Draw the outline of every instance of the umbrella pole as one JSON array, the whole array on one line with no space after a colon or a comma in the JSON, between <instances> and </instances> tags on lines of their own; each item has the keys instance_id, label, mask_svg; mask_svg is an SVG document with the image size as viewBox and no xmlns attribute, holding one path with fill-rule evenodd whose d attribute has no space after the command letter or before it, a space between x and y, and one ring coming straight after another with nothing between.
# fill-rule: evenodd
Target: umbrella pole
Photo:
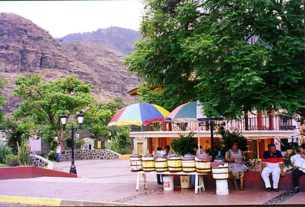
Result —
<instances>
[{"instance_id":1,"label":"umbrella pole","mask_svg":"<svg viewBox=\"0 0 305 207\"><path fill-rule=\"evenodd\" d=\"M198 126L197 139L198 144L197 142L198 145L198 149L200 153L200 135L199 137L200 133L200 130L199 125L200 127L200 123L198 120Z\"/></svg>"},{"instance_id":2,"label":"umbrella pole","mask_svg":"<svg viewBox=\"0 0 305 207\"><path fill-rule=\"evenodd\" d=\"M141 133L143 142L142 151L143 151L143 155L146 155L146 140L144 139L143 130L143 123L141 126Z\"/></svg>"},{"instance_id":3,"label":"umbrella pole","mask_svg":"<svg viewBox=\"0 0 305 207\"><path fill-rule=\"evenodd\" d=\"M214 152L214 133L213 135L214 131L214 122L212 121L210 121L210 125L211 139L211 154L214 158L215 153Z\"/></svg>"}]
</instances>

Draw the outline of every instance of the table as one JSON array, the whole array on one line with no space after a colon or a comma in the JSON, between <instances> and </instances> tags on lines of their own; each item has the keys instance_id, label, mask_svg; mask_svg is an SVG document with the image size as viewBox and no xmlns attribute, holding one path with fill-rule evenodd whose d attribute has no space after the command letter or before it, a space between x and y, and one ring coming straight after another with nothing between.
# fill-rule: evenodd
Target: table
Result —
<instances>
[{"instance_id":1,"label":"table","mask_svg":"<svg viewBox=\"0 0 305 207\"><path fill-rule=\"evenodd\" d=\"M204 175L208 175L207 173L189 172L168 172L170 171L162 172L158 172L154 171L150 172L139 171L138 173L137 171L136 189L136 191L138 191L140 187L140 176L142 173L144 184L144 188L146 191L147 187L147 182L146 175L149 174L153 174L158 175L156 174L165 175L180 175L178 176L185 175L195 175L195 194L202 190L205 191L205 188L203 178Z\"/></svg>"}]
</instances>

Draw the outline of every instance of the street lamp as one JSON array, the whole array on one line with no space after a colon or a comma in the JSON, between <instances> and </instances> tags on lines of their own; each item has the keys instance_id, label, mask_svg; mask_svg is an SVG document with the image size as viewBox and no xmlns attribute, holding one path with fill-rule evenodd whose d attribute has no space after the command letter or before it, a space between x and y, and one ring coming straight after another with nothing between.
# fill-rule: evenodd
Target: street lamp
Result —
<instances>
[{"instance_id":1,"label":"street lamp","mask_svg":"<svg viewBox=\"0 0 305 207\"><path fill-rule=\"evenodd\" d=\"M77 129L72 123L71 129L70 127L71 133L71 141L72 139L71 148L72 156L70 169L70 173L77 174L76 167L74 163L74 133L75 133ZM66 123L67 125L68 117L67 115L61 115L60 118L61 124L63 125L63 129L65 129ZM83 122L84 120L84 115L81 110L77 115L77 121L80 126Z\"/></svg>"},{"instance_id":2,"label":"street lamp","mask_svg":"<svg viewBox=\"0 0 305 207\"><path fill-rule=\"evenodd\" d=\"M219 125L223 124L222 122L220 123L216 122L218 121L222 121L225 119L222 117L218 117L220 118L199 118L198 121L200 122L205 121L206 123L206 125L208 125L210 129L210 133L211 137L210 136L211 146L211 154L213 157L213 159L215 155L214 140L214 127Z\"/></svg>"}]
</instances>

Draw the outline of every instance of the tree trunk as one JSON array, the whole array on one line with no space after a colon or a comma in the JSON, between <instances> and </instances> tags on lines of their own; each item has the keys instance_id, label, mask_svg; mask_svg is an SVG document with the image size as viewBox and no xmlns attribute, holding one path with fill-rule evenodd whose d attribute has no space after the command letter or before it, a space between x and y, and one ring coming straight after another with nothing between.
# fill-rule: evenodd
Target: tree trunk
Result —
<instances>
[{"instance_id":1,"label":"tree trunk","mask_svg":"<svg viewBox=\"0 0 305 207\"><path fill-rule=\"evenodd\" d=\"M58 142L62 144L64 140L63 138L64 138L63 134L63 130L61 129L56 129L56 133L58 140Z\"/></svg>"},{"instance_id":2,"label":"tree trunk","mask_svg":"<svg viewBox=\"0 0 305 207\"><path fill-rule=\"evenodd\" d=\"M246 111L244 112L245 126L245 130L249 130L249 123L248 120L249 122L248 117L248 111Z\"/></svg>"},{"instance_id":3,"label":"tree trunk","mask_svg":"<svg viewBox=\"0 0 305 207\"><path fill-rule=\"evenodd\" d=\"M269 119L269 130L274 130L274 111L271 107L268 111Z\"/></svg>"}]
</instances>

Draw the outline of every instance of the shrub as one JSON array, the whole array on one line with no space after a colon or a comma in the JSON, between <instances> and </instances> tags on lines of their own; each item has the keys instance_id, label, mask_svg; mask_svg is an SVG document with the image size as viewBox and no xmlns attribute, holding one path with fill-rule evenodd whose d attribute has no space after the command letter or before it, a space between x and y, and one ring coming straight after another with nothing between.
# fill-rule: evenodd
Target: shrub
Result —
<instances>
[{"instance_id":1,"label":"shrub","mask_svg":"<svg viewBox=\"0 0 305 207\"><path fill-rule=\"evenodd\" d=\"M0 144L0 163L5 163L5 157L10 154L12 153L11 150L11 148L6 145L2 144Z\"/></svg>"},{"instance_id":2,"label":"shrub","mask_svg":"<svg viewBox=\"0 0 305 207\"><path fill-rule=\"evenodd\" d=\"M182 155L188 154L189 153L193 153L193 146L195 142L194 136L193 138L194 133L191 133L186 136L179 134L180 138L176 140L173 140L170 144L174 151L179 154Z\"/></svg>"},{"instance_id":3,"label":"shrub","mask_svg":"<svg viewBox=\"0 0 305 207\"><path fill-rule=\"evenodd\" d=\"M129 137L129 129L125 127L119 127L112 131L111 144L110 149L121 154L126 154L131 153L131 141Z\"/></svg>"},{"instance_id":4,"label":"shrub","mask_svg":"<svg viewBox=\"0 0 305 207\"><path fill-rule=\"evenodd\" d=\"M55 161L56 159L56 155L55 151L53 151L51 150L48 154L48 159L51 160Z\"/></svg>"},{"instance_id":5,"label":"shrub","mask_svg":"<svg viewBox=\"0 0 305 207\"><path fill-rule=\"evenodd\" d=\"M21 144L20 146L18 142L17 144L18 154L19 163L20 165L24 165L29 164L30 160L30 149L26 141L23 140L21 143Z\"/></svg>"},{"instance_id":6,"label":"shrub","mask_svg":"<svg viewBox=\"0 0 305 207\"><path fill-rule=\"evenodd\" d=\"M219 132L218 132L222 137L222 151L224 151L224 152L229 150L233 143L238 143L238 146L242 151L246 151L247 149L247 139L238 132L237 131L233 131L225 130L223 126L219 128Z\"/></svg>"},{"instance_id":7,"label":"shrub","mask_svg":"<svg viewBox=\"0 0 305 207\"><path fill-rule=\"evenodd\" d=\"M82 147L85 143L86 142L82 139L80 140L75 141L75 149L81 149Z\"/></svg>"},{"instance_id":8,"label":"shrub","mask_svg":"<svg viewBox=\"0 0 305 207\"><path fill-rule=\"evenodd\" d=\"M10 154L6 156L6 164L9 166L19 166L19 159L17 155Z\"/></svg>"}]
</instances>

